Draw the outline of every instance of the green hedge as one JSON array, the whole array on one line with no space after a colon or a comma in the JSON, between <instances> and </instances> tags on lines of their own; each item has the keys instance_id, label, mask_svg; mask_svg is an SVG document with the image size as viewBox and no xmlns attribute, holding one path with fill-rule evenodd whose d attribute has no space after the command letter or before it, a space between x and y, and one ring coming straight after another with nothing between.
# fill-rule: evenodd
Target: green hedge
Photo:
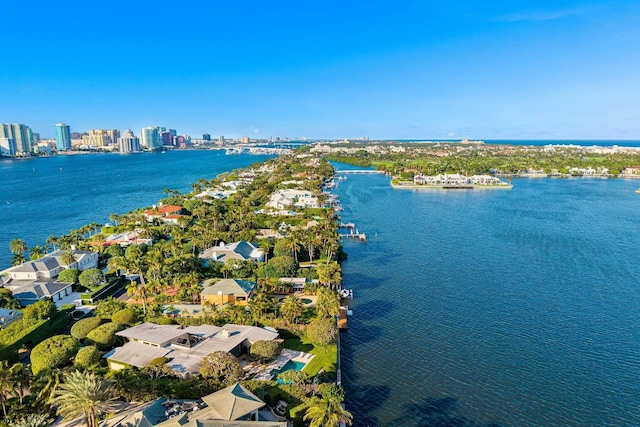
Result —
<instances>
[{"instance_id":1,"label":"green hedge","mask_svg":"<svg viewBox=\"0 0 640 427\"><path fill-rule=\"evenodd\" d=\"M48 338L56 333L62 332L69 324L71 319L69 310L60 310L52 321L44 319L21 319L13 323L4 329L0 330L0 360L7 360L11 363L18 362L18 351L24 344L29 343L33 346Z\"/></svg>"},{"instance_id":2,"label":"green hedge","mask_svg":"<svg viewBox=\"0 0 640 427\"><path fill-rule=\"evenodd\" d=\"M113 294L124 284L124 280L119 277L111 279L105 284L96 288L93 292L81 294L81 299L84 304L91 304L98 300L103 299Z\"/></svg>"}]
</instances>

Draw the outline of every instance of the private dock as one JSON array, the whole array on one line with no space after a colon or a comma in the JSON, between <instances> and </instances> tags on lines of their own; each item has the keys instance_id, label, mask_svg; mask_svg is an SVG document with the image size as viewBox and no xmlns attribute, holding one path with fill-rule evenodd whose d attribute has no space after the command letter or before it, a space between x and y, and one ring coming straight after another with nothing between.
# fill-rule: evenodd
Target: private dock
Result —
<instances>
[{"instance_id":1,"label":"private dock","mask_svg":"<svg viewBox=\"0 0 640 427\"><path fill-rule=\"evenodd\" d=\"M354 229L355 229L355 224L353 223L340 223L339 226L339 228Z\"/></svg>"},{"instance_id":2,"label":"private dock","mask_svg":"<svg viewBox=\"0 0 640 427\"><path fill-rule=\"evenodd\" d=\"M363 241L366 241L366 235L365 233L351 232L352 233L339 234L340 237L347 238L351 238Z\"/></svg>"},{"instance_id":3,"label":"private dock","mask_svg":"<svg viewBox=\"0 0 640 427\"><path fill-rule=\"evenodd\" d=\"M347 307L340 307L339 313L338 316L338 328L341 329L347 329Z\"/></svg>"}]
</instances>

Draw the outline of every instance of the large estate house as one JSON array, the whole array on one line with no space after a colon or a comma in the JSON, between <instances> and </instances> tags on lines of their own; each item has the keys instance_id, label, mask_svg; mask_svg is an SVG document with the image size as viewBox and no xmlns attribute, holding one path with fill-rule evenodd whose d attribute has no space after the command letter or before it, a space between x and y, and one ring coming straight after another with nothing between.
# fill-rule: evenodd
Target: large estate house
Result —
<instances>
[{"instance_id":1,"label":"large estate house","mask_svg":"<svg viewBox=\"0 0 640 427\"><path fill-rule=\"evenodd\" d=\"M50 298L55 301L69 295L73 284L55 280L62 270L69 268L75 268L81 271L98 267L98 253L90 251L71 250L76 261L68 265L62 263L62 255L64 251L58 249L35 261L28 261L0 272L0 277L3 286L12 291L13 295L23 306L31 304L45 298Z\"/></svg>"},{"instance_id":2,"label":"large estate house","mask_svg":"<svg viewBox=\"0 0 640 427\"><path fill-rule=\"evenodd\" d=\"M281 189L271 194L269 202L266 203L265 207L279 210L292 207L303 208L316 208L320 207L317 196L316 198L311 191L294 189Z\"/></svg>"},{"instance_id":3,"label":"large estate house","mask_svg":"<svg viewBox=\"0 0 640 427\"><path fill-rule=\"evenodd\" d=\"M199 258L216 262L225 262L231 259L239 260L243 261L248 260L259 262L264 261L264 252L252 243L244 241L240 241L229 244L222 242L218 245L207 249L203 251L199 254Z\"/></svg>"},{"instance_id":4,"label":"large estate house","mask_svg":"<svg viewBox=\"0 0 640 427\"><path fill-rule=\"evenodd\" d=\"M182 210L182 206L171 205L167 205L159 204L159 206L154 205L151 209L144 211L144 216L147 221L150 222L154 221L156 219L160 220L166 223L173 223L177 224L179 218L183 216L181 214Z\"/></svg>"},{"instance_id":5,"label":"large estate house","mask_svg":"<svg viewBox=\"0 0 640 427\"><path fill-rule=\"evenodd\" d=\"M165 357L169 359L167 365L175 372L185 377L199 373L202 359L209 354L215 351L221 351L228 352L236 356L247 353L254 342L263 340L270 341L278 338L278 333L274 329L251 326L228 324L222 327L210 325L190 326L183 329L178 325L161 325L150 323L144 323L119 332L116 335L130 340L123 346L115 349L105 355L110 369L118 370L130 367L143 368L156 358Z\"/></svg>"}]
</instances>

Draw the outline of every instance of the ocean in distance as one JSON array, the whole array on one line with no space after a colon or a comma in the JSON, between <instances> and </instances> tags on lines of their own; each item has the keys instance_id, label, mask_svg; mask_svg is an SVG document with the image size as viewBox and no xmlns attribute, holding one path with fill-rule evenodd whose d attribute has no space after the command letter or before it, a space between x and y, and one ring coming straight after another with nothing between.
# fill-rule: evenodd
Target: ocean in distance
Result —
<instances>
[{"instance_id":1,"label":"ocean in distance","mask_svg":"<svg viewBox=\"0 0 640 427\"><path fill-rule=\"evenodd\" d=\"M347 409L353 412L356 426L417 426L496 427L519 426L543 427L640 426L640 264L638 258L640 195L635 193L640 183L634 180L579 178L514 178L512 190L477 191L445 190L392 190L387 176L350 174L335 190L344 208L342 222L354 222L359 230L368 234L366 243L344 241L348 259L343 264L343 286L355 291L348 331L342 333L342 367Z\"/></svg>"},{"instance_id":2,"label":"ocean in distance","mask_svg":"<svg viewBox=\"0 0 640 427\"><path fill-rule=\"evenodd\" d=\"M167 188L184 192L192 191L191 185L201 178L211 179L221 173L262 161L273 156L243 154L239 155L226 155L222 150L177 150L160 153L118 154L113 153L43 157L21 160L0 160L0 174L2 185L0 196L0 271L11 266L10 240L17 238L23 239L30 248L36 244L44 244L47 237L51 235L61 236L88 223L108 223L110 213L123 214L135 209L155 204L164 197L163 190Z\"/></svg>"}]
</instances>

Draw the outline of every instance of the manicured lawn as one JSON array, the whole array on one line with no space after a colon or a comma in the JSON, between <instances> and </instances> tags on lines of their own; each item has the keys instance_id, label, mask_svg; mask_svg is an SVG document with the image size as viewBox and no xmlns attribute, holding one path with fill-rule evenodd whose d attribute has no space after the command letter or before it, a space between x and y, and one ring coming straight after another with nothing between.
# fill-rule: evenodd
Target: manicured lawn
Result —
<instances>
[{"instance_id":1,"label":"manicured lawn","mask_svg":"<svg viewBox=\"0 0 640 427\"><path fill-rule=\"evenodd\" d=\"M304 367L303 371L310 376L315 376L323 368L325 372L336 373L337 369L337 345L323 346L313 346L306 336L299 337L287 331L279 330L280 335L284 340L284 347L290 349L310 353L315 355L311 362Z\"/></svg>"}]
</instances>

